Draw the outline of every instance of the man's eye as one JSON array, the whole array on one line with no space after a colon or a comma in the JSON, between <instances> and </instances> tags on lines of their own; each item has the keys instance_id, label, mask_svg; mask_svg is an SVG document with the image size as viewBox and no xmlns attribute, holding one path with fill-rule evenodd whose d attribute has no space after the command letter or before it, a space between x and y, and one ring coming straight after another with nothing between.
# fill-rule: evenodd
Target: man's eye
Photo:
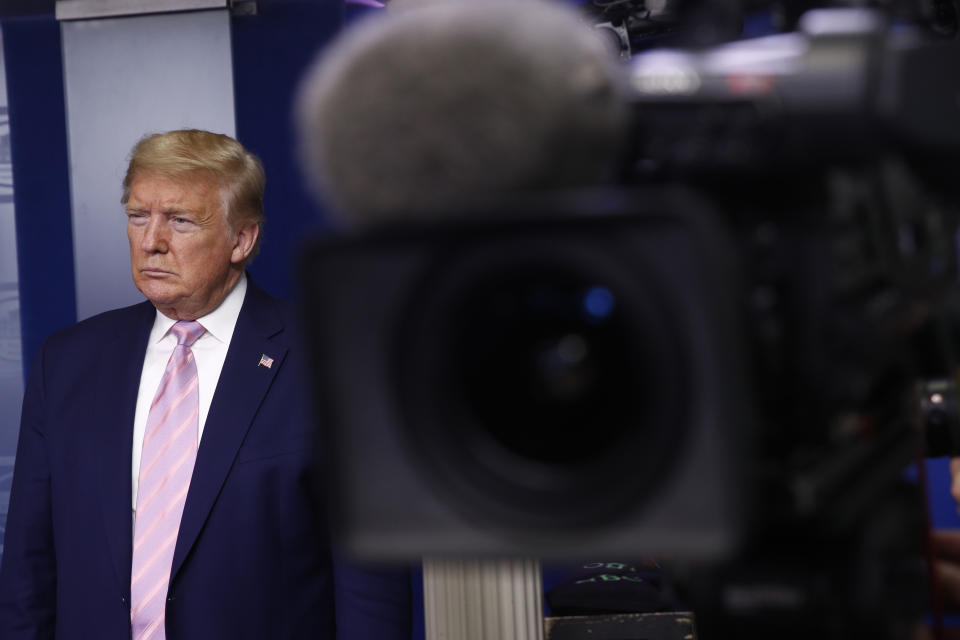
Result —
<instances>
[{"instance_id":1,"label":"man's eye","mask_svg":"<svg viewBox=\"0 0 960 640\"><path fill-rule=\"evenodd\" d=\"M130 211L132 212L127 212L128 222L135 225L143 225L147 224L148 219L148 215L143 212L138 212Z\"/></svg>"}]
</instances>

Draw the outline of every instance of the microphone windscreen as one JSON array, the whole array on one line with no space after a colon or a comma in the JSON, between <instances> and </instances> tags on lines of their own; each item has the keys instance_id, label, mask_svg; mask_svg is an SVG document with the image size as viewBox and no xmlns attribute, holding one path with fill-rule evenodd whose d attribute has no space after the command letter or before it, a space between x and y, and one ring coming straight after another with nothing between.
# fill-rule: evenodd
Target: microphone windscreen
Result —
<instances>
[{"instance_id":1,"label":"microphone windscreen","mask_svg":"<svg viewBox=\"0 0 960 640\"><path fill-rule=\"evenodd\" d=\"M626 131L627 107L623 68L607 42L570 6L544 0L392 0L386 10L362 19L340 34L319 56L305 76L298 95L296 115L301 162L311 189L349 225L360 228L412 215L443 215L506 194L588 184L612 173Z\"/></svg>"}]
</instances>

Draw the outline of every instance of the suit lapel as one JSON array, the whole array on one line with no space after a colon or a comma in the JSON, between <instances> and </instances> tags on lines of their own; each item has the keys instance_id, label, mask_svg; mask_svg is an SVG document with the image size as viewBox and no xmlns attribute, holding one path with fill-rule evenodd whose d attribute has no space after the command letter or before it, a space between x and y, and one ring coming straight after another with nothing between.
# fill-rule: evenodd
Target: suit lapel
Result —
<instances>
[{"instance_id":1,"label":"suit lapel","mask_svg":"<svg viewBox=\"0 0 960 640\"><path fill-rule=\"evenodd\" d=\"M286 344L282 340L283 322L267 295L255 286L248 275L248 288L208 414L182 518L171 569L171 581L183 564L220 492L246 434L287 352ZM259 366L263 354L275 359L271 366Z\"/></svg>"},{"instance_id":2,"label":"suit lapel","mask_svg":"<svg viewBox=\"0 0 960 640\"><path fill-rule=\"evenodd\" d=\"M141 372L148 339L155 315L155 309L147 302L132 308L134 320L121 328L103 351L105 358L99 370L98 387L104 396L94 404L100 417L95 421L101 431L97 436L102 445L103 458L98 465L100 476L100 496L109 551L123 597L129 598L132 544L132 464L133 426Z\"/></svg>"}]
</instances>

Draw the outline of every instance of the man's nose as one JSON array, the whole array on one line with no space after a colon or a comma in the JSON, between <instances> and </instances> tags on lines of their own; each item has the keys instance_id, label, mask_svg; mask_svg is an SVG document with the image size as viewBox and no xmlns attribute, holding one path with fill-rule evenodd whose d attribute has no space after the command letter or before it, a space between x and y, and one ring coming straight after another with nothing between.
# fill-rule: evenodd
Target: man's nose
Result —
<instances>
[{"instance_id":1,"label":"man's nose","mask_svg":"<svg viewBox=\"0 0 960 640\"><path fill-rule=\"evenodd\" d=\"M166 223L165 216L155 214L150 216L148 223L144 230L141 240L141 249L146 252L153 253L163 253L167 251L168 243Z\"/></svg>"}]
</instances>

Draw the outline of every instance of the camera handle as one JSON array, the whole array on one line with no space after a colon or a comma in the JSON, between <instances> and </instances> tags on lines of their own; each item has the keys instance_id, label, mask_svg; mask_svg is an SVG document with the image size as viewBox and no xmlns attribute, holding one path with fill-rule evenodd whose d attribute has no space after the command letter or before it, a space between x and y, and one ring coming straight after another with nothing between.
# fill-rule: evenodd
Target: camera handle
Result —
<instances>
[{"instance_id":1,"label":"camera handle","mask_svg":"<svg viewBox=\"0 0 960 640\"><path fill-rule=\"evenodd\" d=\"M425 631L426 640L544 640L543 588L540 561L527 558L513 559L437 557L428 557L423 560Z\"/></svg>"}]
</instances>

